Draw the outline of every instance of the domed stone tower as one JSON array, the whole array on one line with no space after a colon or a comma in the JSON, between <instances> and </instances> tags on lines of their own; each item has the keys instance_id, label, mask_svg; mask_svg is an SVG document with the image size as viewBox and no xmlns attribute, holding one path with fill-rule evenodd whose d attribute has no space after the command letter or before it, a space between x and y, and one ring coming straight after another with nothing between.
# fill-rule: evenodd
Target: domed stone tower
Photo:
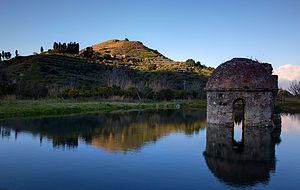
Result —
<instances>
[{"instance_id":1,"label":"domed stone tower","mask_svg":"<svg viewBox=\"0 0 300 190\"><path fill-rule=\"evenodd\" d=\"M278 77L272 74L273 67L270 64L262 63L249 59L241 58L235 58L224 63L217 67L210 77L206 85L207 97L207 122L209 123L221 125L233 125L233 106L235 102L241 100L243 103L244 121L247 126L260 126L262 125L267 126L272 124L271 117L273 113L278 89Z\"/></svg>"}]
</instances>

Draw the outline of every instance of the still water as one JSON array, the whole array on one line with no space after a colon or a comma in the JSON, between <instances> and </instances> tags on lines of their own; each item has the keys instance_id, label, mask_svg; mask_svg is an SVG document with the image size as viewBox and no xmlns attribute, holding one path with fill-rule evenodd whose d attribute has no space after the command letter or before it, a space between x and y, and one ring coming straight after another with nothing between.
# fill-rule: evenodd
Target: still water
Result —
<instances>
[{"instance_id":1,"label":"still water","mask_svg":"<svg viewBox=\"0 0 300 190\"><path fill-rule=\"evenodd\" d=\"M282 128L274 134L267 133L262 129L254 130L246 128L241 135L236 135L242 131L239 123L234 131L225 129L219 130L215 127L206 126L206 112L198 111L165 110L161 111L150 111L102 114L93 114L41 119L15 119L0 122L1 133L0 140L0 189L160 189L284 189L300 189L300 114L289 114L281 115ZM243 147L232 144L234 137L243 142Z\"/></svg>"}]
</instances>

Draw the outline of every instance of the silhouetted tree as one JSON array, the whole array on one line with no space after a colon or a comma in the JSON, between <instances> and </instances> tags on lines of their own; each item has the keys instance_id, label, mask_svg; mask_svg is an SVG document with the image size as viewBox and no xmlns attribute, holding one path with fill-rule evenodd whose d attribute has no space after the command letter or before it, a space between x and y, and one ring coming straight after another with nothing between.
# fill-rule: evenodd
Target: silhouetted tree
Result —
<instances>
[{"instance_id":1,"label":"silhouetted tree","mask_svg":"<svg viewBox=\"0 0 300 190\"><path fill-rule=\"evenodd\" d=\"M197 66L201 66L201 62L199 61L197 61L195 65Z\"/></svg>"},{"instance_id":2,"label":"silhouetted tree","mask_svg":"<svg viewBox=\"0 0 300 190\"><path fill-rule=\"evenodd\" d=\"M78 54L79 54L79 43L76 43L76 49L75 53Z\"/></svg>"},{"instance_id":3,"label":"silhouetted tree","mask_svg":"<svg viewBox=\"0 0 300 190\"><path fill-rule=\"evenodd\" d=\"M2 57L3 61L5 57L5 52L3 50L2 52Z\"/></svg>"},{"instance_id":4,"label":"silhouetted tree","mask_svg":"<svg viewBox=\"0 0 300 190\"><path fill-rule=\"evenodd\" d=\"M15 52L15 57L18 57L19 56L18 51L17 49Z\"/></svg>"},{"instance_id":5,"label":"silhouetted tree","mask_svg":"<svg viewBox=\"0 0 300 190\"><path fill-rule=\"evenodd\" d=\"M0 52L0 61L2 61L2 54Z\"/></svg>"},{"instance_id":6,"label":"silhouetted tree","mask_svg":"<svg viewBox=\"0 0 300 190\"><path fill-rule=\"evenodd\" d=\"M56 50L58 49L58 43L56 42L54 42L53 49Z\"/></svg>"},{"instance_id":7,"label":"silhouetted tree","mask_svg":"<svg viewBox=\"0 0 300 190\"><path fill-rule=\"evenodd\" d=\"M41 46L40 51L42 54L44 50L42 46Z\"/></svg>"},{"instance_id":8,"label":"silhouetted tree","mask_svg":"<svg viewBox=\"0 0 300 190\"><path fill-rule=\"evenodd\" d=\"M9 52L5 52L5 57L6 59L10 59L11 57L11 53Z\"/></svg>"},{"instance_id":9,"label":"silhouetted tree","mask_svg":"<svg viewBox=\"0 0 300 190\"><path fill-rule=\"evenodd\" d=\"M65 50L63 51L67 50L67 46L66 43L63 43L62 48L62 50Z\"/></svg>"},{"instance_id":10,"label":"silhouetted tree","mask_svg":"<svg viewBox=\"0 0 300 190\"><path fill-rule=\"evenodd\" d=\"M58 42L54 42L53 49L55 50L59 50L60 53L64 53L77 54L79 53L79 43L74 42L70 42L66 44L65 42L61 43L63 42L56 43Z\"/></svg>"}]
</instances>

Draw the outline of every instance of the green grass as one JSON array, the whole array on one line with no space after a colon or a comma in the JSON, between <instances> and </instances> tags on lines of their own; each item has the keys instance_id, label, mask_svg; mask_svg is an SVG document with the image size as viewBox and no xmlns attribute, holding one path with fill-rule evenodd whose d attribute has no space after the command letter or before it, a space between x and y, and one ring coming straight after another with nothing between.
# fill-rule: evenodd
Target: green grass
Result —
<instances>
[{"instance_id":1,"label":"green grass","mask_svg":"<svg viewBox=\"0 0 300 190\"><path fill-rule=\"evenodd\" d=\"M277 102L277 105L281 107L280 108L282 112L295 113L300 113L300 102L296 101L281 101Z\"/></svg>"},{"instance_id":2,"label":"green grass","mask_svg":"<svg viewBox=\"0 0 300 190\"><path fill-rule=\"evenodd\" d=\"M95 113L117 111L135 110L156 109L176 109L176 105L179 104L181 105L181 109L197 109L206 110L206 101L200 100L195 100L175 101L153 102L127 102L107 101L109 100L101 101L97 101L77 100L73 99L51 98L53 99L31 100L4 100L0 101L0 120L12 118L37 117L45 117L65 115L73 114L88 113ZM281 108L282 112L300 113L300 102L296 101L278 101L276 105Z\"/></svg>"},{"instance_id":3,"label":"green grass","mask_svg":"<svg viewBox=\"0 0 300 190\"><path fill-rule=\"evenodd\" d=\"M70 100L58 99L46 99L44 100L24 100L4 101L0 101L0 120L11 118L28 117L44 117L64 115L73 114L85 113L102 112L106 112L127 110L140 109L138 110L149 109L175 109L176 104L180 104L182 109L190 108L201 109L206 109L206 101L183 101L161 102L109 102L107 101L103 102L95 101L91 102L83 101Z\"/></svg>"},{"instance_id":4,"label":"green grass","mask_svg":"<svg viewBox=\"0 0 300 190\"><path fill-rule=\"evenodd\" d=\"M281 112L294 113L300 113L300 97L294 96L289 96L279 95L278 97L277 106L280 108Z\"/></svg>"}]
</instances>

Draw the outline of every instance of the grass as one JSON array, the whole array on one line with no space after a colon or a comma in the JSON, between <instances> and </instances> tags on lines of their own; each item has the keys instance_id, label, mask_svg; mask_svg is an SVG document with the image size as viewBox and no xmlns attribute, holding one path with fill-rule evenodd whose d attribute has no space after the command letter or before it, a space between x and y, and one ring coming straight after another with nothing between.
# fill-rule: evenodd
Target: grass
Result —
<instances>
[{"instance_id":1,"label":"grass","mask_svg":"<svg viewBox=\"0 0 300 190\"><path fill-rule=\"evenodd\" d=\"M292 101L280 100L282 101L278 101L277 104L280 107L281 111L281 112L294 113L300 113L300 101Z\"/></svg>"},{"instance_id":2,"label":"grass","mask_svg":"<svg viewBox=\"0 0 300 190\"><path fill-rule=\"evenodd\" d=\"M0 120L12 118L37 117L44 117L66 115L72 114L87 113L119 111L138 109L138 110L149 109L176 109L176 105L180 104L182 109L188 108L201 109L206 109L206 101L182 101L160 102L112 102L106 101L102 102L98 101L93 101L89 102L85 101L68 100L60 99L46 99L44 100L17 100L11 101L7 100L3 101L0 101Z\"/></svg>"},{"instance_id":3,"label":"grass","mask_svg":"<svg viewBox=\"0 0 300 190\"><path fill-rule=\"evenodd\" d=\"M206 110L206 101L202 100L167 101L161 102L130 102L110 101L106 100L104 101L100 101L92 100L94 101L72 99L52 98L53 99L31 100L8 100L0 100L0 120L12 118L43 117L57 116L74 114L87 113L95 113L106 112L119 111L134 110L157 109L176 109L176 105L179 104L181 105L181 109L197 109ZM300 103L299 99L282 99L277 102L277 106L279 106L282 112L296 113L300 113Z\"/></svg>"}]
</instances>

